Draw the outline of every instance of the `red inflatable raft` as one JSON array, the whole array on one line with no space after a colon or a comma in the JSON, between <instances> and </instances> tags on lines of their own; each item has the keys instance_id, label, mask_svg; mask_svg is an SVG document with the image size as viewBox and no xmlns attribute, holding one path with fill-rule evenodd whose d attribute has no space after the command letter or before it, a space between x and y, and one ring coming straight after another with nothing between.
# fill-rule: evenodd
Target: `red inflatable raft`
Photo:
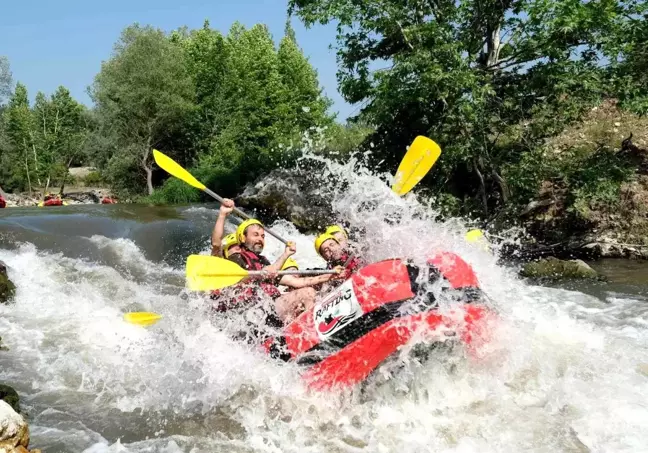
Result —
<instances>
[{"instance_id":1,"label":"red inflatable raft","mask_svg":"<svg viewBox=\"0 0 648 453\"><path fill-rule=\"evenodd\" d=\"M386 359L415 336L433 341L460 340L471 348L486 340L486 321L491 312L482 304L482 294L476 277L471 267L455 254L445 252L432 256L428 261L430 272L429 284L443 277L450 297L457 302L455 307L440 314L437 302L427 287L416 282L420 269L399 259L386 260L366 266L321 300L313 310L307 311L283 329L283 336L266 339L264 348L271 356L295 362L308 368L303 375L310 388L317 390L346 387L361 382Z\"/></svg>"}]
</instances>

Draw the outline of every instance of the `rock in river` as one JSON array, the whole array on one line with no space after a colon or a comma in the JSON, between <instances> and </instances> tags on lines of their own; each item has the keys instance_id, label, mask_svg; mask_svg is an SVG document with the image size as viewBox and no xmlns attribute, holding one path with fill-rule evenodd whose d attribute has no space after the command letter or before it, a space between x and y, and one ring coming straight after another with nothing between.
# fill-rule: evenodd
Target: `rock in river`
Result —
<instances>
[{"instance_id":1,"label":"rock in river","mask_svg":"<svg viewBox=\"0 0 648 453\"><path fill-rule=\"evenodd\" d=\"M15 286L8 277L7 272L7 267L4 262L0 261L0 303L5 303L11 301L15 293Z\"/></svg>"},{"instance_id":2,"label":"rock in river","mask_svg":"<svg viewBox=\"0 0 648 453\"><path fill-rule=\"evenodd\" d=\"M7 385L0 384L0 400L4 401L10 405L16 412L20 412L19 396L15 390L11 387Z\"/></svg>"},{"instance_id":3,"label":"rock in river","mask_svg":"<svg viewBox=\"0 0 648 453\"><path fill-rule=\"evenodd\" d=\"M565 279L596 279L599 277L596 271L584 262L580 260L560 260L554 257L549 258L523 264L521 275L525 277L536 278Z\"/></svg>"},{"instance_id":4,"label":"rock in river","mask_svg":"<svg viewBox=\"0 0 648 453\"><path fill-rule=\"evenodd\" d=\"M293 169L277 169L262 177L252 184L248 185L242 194L236 198L236 202L244 207L258 210L262 216L270 219L283 218L288 220L302 230L318 230L331 223L332 213L328 198L321 193L321 183L317 181L317 172L312 169L308 171Z\"/></svg>"},{"instance_id":5,"label":"rock in river","mask_svg":"<svg viewBox=\"0 0 648 453\"><path fill-rule=\"evenodd\" d=\"M14 411L12 407L4 401L0 400L0 452L5 453L17 453L22 451L21 447L25 450L29 444L29 428L23 417Z\"/></svg>"}]
</instances>

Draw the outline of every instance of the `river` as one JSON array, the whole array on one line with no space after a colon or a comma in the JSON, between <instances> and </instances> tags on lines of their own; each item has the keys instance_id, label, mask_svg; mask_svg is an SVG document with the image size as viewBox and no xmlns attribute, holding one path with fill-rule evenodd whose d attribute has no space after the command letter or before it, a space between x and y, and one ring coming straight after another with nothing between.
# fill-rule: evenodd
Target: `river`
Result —
<instances>
[{"instance_id":1,"label":"river","mask_svg":"<svg viewBox=\"0 0 648 453\"><path fill-rule=\"evenodd\" d=\"M249 345L235 342L206 316L207 300L184 291L184 260L189 253L208 253L209 235L217 212L216 206L154 207L135 205L0 209L0 258L10 266L10 276L18 287L15 304L0 306L0 334L10 350L0 353L0 382L16 387L31 426L32 446L47 453L68 452L328 452L633 452L648 451L648 377L641 364L648 363L648 268L646 263L611 261L594 264L612 280L607 283L571 283L552 288L532 285L518 278L515 269L499 265L496 257L462 242L463 225L456 220L438 224L423 214L429 210L412 199L396 199L374 181L369 189L361 174L355 187L370 200L368 205L349 192L334 200L339 212L365 229L369 259L421 254L425 250L443 248L457 252L472 265L502 318L486 354L478 361L453 354L436 357L421 365L402 356L406 368L391 379L388 370L371 386L331 395L310 393L302 386L295 365L274 362ZM299 234L289 223L281 221L272 225L282 236L296 238L301 265L321 265L312 246L312 237ZM165 318L146 329L123 322L125 311L155 311ZM268 237L266 254L275 257L282 245Z\"/></svg>"}]
</instances>

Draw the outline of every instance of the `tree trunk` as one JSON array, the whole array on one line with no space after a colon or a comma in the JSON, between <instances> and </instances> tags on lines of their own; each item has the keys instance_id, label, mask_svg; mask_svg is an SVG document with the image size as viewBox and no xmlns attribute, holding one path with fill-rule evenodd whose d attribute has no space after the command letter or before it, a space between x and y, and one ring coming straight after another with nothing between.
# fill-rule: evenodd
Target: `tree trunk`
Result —
<instances>
[{"instance_id":1,"label":"tree trunk","mask_svg":"<svg viewBox=\"0 0 648 453\"><path fill-rule=\"evenodd\" d=\"M23 149L25 160L25 162L26 174L28 182L28 186L30 197L32 194L32 189L29 170L28 163L28 149L26 141L23 136Z\"/></svg>"},{"instance_id":2,"label":"tree trunk","mask_svg":"<svg viewBox=\"0 0 648 453\"><path fill-rule=\"evenodd\" d=\"M32 188L31 183L29 170L28 165L27 153L25 153L25 163L26 173L28 182L28 186L30 197L32 194Z\"/></svg>"},{"instance_id":3,"label":"tree trunk","mask_svg":"<svg viewBox=\"0 0 648 453\"><path fill-rule=\"evenodd\" d=\"M500 26L499 24L493 28L495 29L488 29L489 35L487 39L487 58L486 67L488 68L498 63L501 46L500 35Z\"/></svg>"},{"instance_id":4,"label":"tree trunk","mask_svg":"<svg viewBox=\"0 0 648 453\"><path fill-rule=\"evenodd\" d=\"M147 146L144 150L142 159L141 164L146 174L147 185L148 193L149 195L153 194L154 190L152 182L152 165L148 162L151 151L149 144L150 142L150 138L147 142Z\"/></svg>"},{"instance_id":5,"label":"tree trunk","mask_svg":"<svg viewBox=\"0 0 648 453\"><path fill-rule=\"evenodd\" d=\"M152 167L150 166L146 166L144 167L147 177L147 182L148 194L151 195L154 193L154 190L152 182Z\"/></svg>"},{"instance_id":6,"label":"tree trunk","mask_svg":"<svg viewBox=\"0 0 648 453\"><path fill-rule=\"evenodd\" d=\"M31 131L30 133L30 137L32 142L32 146L34 158L35 166L35 170L37 178L37 181L40 187L41 183L40 178L38 173L38 169L37 152L36 147L34 141L33 133Z\"/></svg>"},{"instance_id":7,"label":"tree trunk","mask_svg":"<svg viewBox=\"0 0 648 453\"><path fill-rule=\"evenodd\" d=\"M66 180L69 174L69 170L72 162L73 162L74 156L72 156L69 160L66 166L66 168L62 181L60 189L59 194L62 197L64 194L64 190L66 182Z\"/></svg>"},{"instance_id":8,"label":"tree trunk","mask_svg":"<svg viewBox=\"0 0 648 453\"><path fill-rule=\"evenodd\" d=\"M494 178L498 183L500 187L502 195L502 202L507 203L510 197L510 189L509 189L505 179L494 169L492 171L492 175Z\"/></svg>"},{"instance_id":9,"label":"tree trunk","mask_svg":"<svg viewBox=\"0 0 648 453\"><path fill-rule=\"evenodd\" d=\"M486 215L488 215L488 209L485 182L483 175L479 168L478 160L473 161L474 169L479 179L480 183L480 187L479 191L483 207L484 213Z\"/></svg>"}]
</instances>

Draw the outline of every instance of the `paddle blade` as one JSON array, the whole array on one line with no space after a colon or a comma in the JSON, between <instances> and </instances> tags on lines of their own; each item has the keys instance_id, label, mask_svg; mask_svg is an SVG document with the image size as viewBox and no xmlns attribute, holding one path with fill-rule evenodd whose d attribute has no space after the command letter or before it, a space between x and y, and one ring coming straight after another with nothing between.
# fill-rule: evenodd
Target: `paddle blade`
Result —
<instances>
[{"instance_id":1,"label":"paddle blade","mask_svg":"<svg viewBox=\"0 0 648 453\"><path fill-rule=\"evenodd\" d=\"M142 326L147 326L155 323L163 317L155 313L149 312L132 312L124 314L124 320L130 323Z\"/></svg>"},{"instance_id":2,"label":"paddle blade","mask_svg":"<svg viewBox=\"0 0 648 453\"><path fill-rule=\"evenodd\" d=\"M200 182L186 170L169 157L159 151L154 149L153 152L154 159L157 165L164 170L173 176L200 190L204 190L206 186Z\"/></svg>"},{"instance_id":3,"label":"paddle blade","mask_svg":"<svg viewBox=\"0 0 648 453\"><path fill-rule=\"evenodd\" d=\"M248 272L233 262L219 257L200 255L190 255L187 260L186 267L186 275L188 287L191 291L207 291L221 289L235 284L248 275Z\"/></svg>"},{"instance_id":4,"label":"paddle blade","mask_svg":"<svg viewBox=\"0 0 648 453\"><path fill-rule=\"evenodd\" d=\"M417 184L421 181L435 163L439 157L441 152L439 145L429 138L422 136L417 136L404 157L396 173L392 190L401 196L406 194Z\"/></svg>"}]
</instances>

